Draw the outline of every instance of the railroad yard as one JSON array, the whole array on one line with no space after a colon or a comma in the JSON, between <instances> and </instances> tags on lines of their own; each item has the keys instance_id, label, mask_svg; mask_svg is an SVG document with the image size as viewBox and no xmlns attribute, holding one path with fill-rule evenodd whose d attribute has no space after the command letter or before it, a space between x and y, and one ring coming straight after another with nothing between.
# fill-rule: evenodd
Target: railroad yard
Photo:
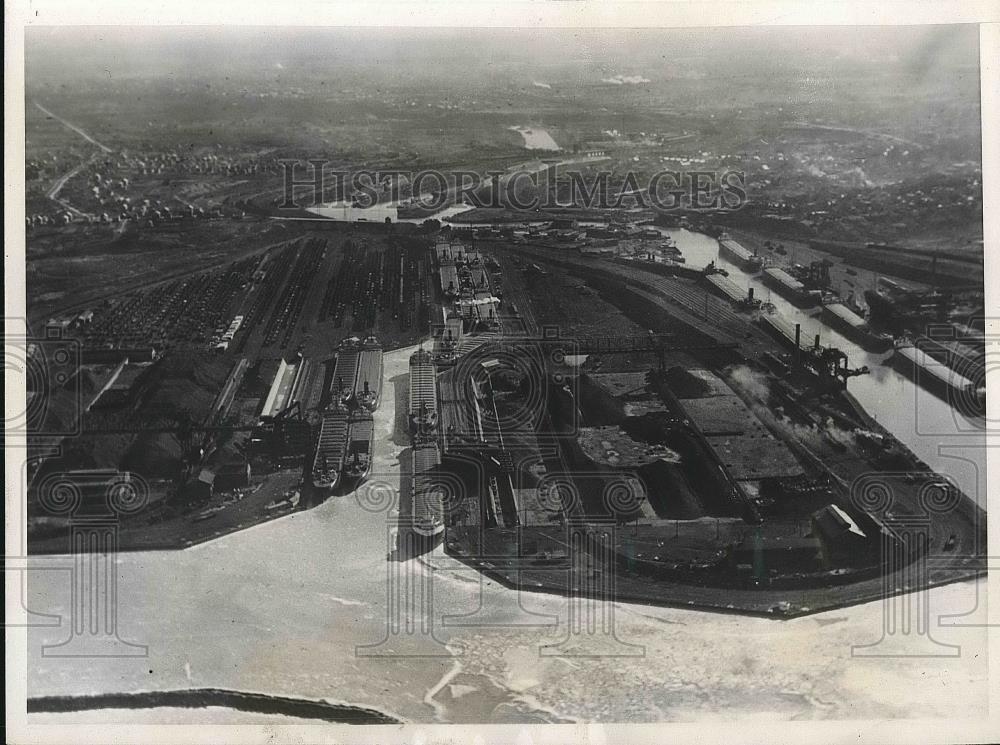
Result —
<instances>
[{"instance_id":1,"label":"railroad yard","mask_svg":"<svg viewBox=\"0 0 1000 745\"><path fill-rule=\"evenodd\" d=\"M343 226L315 230L234 262L107 298L64 317L72 320L57 327L61 338L75 339L84 352L74 383L80 393L80 407L74 411L49 410L49 418L66 416L82 434L67 441L60 456L41 458L34 480L29 536L34 550L62 550L67 515L39 507L51 496L82 472L93 472L97 491L121 468L132 467L149 508L126 520L120 535L122 548L181 547L315 503L312 494L300 484L307 472L322 407L327 406L337 344L346 337L375 335L393 345L410 344L427 331L433 300L427 243L409 234Z\"/></svg>"}]
</instances>

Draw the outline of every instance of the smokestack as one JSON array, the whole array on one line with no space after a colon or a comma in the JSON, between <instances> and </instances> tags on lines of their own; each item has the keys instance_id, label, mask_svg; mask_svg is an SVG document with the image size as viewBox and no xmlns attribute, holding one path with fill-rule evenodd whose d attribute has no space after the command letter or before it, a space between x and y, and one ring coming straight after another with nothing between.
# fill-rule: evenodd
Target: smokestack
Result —
<instances>
[{"instance_id":1,"label":"smokestack","mask_svg":"<svg viewBox=\"0 0 1000 745\"><path fill-rule=\"evenodd\" d=\"M814 339L814 349L818 351L820 348L820 336L821 335L817 334Z\"/></svg>"},{"instance_id":2,"label":"smokestack","mask_svg":"<svg viewBox=\"0 0 1000 745\"><path fill-rule=\"evenodd\" d=\"M748 290L748 297L751 302L754 298L754 289L755 288L751 287Z\"/></svg>"},{"instance_id":3,"label":"smokestack","mask_svg":"<svg viewBox=\"0 0 1000 745\"><path fill-rule=\"evenodd\" d=\"M797 323L795 326L795 353L794 358L795 366L798 367L800 363L800 357L801 349L800 345L801 333L801 325Z\"/></svg>"},{"instance_id":4,"label":"smokestack","mask_svg":"<svg viewBox=\"0 0 1000 745\"><path fill-rule=\"evenodd\" d=\"M369 394L369 383L366 379L364 382L364 392L366 395ZM817 346L819 337L817 335Z\"/></svg>"}]
</instances>

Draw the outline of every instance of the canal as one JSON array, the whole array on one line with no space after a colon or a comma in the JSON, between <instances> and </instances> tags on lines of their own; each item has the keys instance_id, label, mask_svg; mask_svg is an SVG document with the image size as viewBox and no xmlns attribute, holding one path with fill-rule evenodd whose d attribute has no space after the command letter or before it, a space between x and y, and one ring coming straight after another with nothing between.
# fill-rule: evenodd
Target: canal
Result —
<instances>
[{"instance_id":1,"label":"canal","mask_svg":"<svg viewBox=\"0 0 1000 745\"><path fill-rule=\"evenodd\" d=\"M985 476L986 466L984 424L962 417L949 402L921 388L917 384L888 364L892 352L870 353L823 322L817 308L802 310L763 284L759 275L749 273L720 255L718 242L714 238L682 229L659 229L673 239L690 267L702 267L713 261L729 273L729 279L744 289L753 288L756 298L773 303L782 316L802 326L803 339L810 340L819 333L822 346L836 346L847 353L851 368L867 366L871 373L848 379L848 390L874 418L934 470L952 477L967 494L986 508Z\"/></svg>"}]
</instances>

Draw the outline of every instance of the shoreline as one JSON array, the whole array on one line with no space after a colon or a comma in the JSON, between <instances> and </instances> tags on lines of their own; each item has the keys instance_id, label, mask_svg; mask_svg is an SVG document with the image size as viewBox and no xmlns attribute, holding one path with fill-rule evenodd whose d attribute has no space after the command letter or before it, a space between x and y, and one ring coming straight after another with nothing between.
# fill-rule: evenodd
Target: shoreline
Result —
<instances>
[{"instance_id":1,"label":"shoreline","mask_svg":"<svg viewBox=\"0 0 1000 745\"><path fill-rule=\"evenodd\" d=\"M41 696L27 698L27 713L61 713L107 709L201 708L220 707L253 713L283 715L343 724L361 725L382 724L402 724L406 720L374 708L323 699L304 699L219 688L196 688L196 689L62 696Z\"/></svg>"}]
</instances>

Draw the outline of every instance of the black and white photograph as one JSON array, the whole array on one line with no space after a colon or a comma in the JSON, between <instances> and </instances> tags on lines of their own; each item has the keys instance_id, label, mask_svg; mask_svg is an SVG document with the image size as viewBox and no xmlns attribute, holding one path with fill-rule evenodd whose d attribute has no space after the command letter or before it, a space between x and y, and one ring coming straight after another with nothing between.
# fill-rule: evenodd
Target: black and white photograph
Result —
<instances>
[{"instance_id":1,"label":"black and white photograph","mask_svg":"<svg viewBox=\"0 0 1000 745\"><path fill-rule=\"evenodd\" d=\"M838 22L804 23L742 7L728 23L704 3L520 3L425 11L319 3L243 18L185 6L73 14L27 2L7 24L5 369L7 716L11 742L668 742L995 742L999 736L987 586L1000 565L988 546L988 472L1000 414L986 396L1000 353L996 284L987 251L996 248L998 12L973 4L956 20L856 13Z\"/></svg>"}]
</instances>

